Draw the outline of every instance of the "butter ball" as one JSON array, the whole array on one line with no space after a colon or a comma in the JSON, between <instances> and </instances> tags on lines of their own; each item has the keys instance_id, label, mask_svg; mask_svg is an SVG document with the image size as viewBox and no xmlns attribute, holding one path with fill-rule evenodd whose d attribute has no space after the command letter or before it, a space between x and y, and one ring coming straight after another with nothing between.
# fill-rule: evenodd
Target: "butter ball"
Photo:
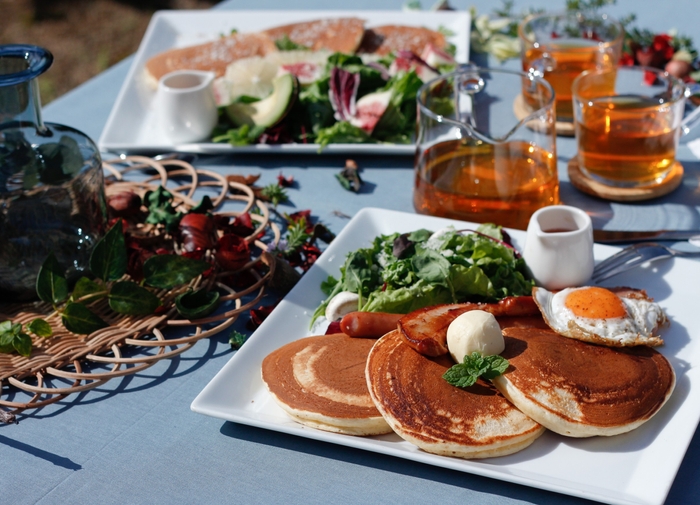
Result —
<instances>
[{"instance_id":1,"label":"butter ball","mask_svg":"<svg viewBox=\"0 0 700 505\"><path fill-rule=\"evenodd\" d=\"M499 324L491 313L479 310L473 310L460 315L450 324L447 330L447 347L454 360L458 363L462 363L465 356L477 351L483 355L497 355L505 350L505 342Z\"/></svg>"}]
</instances>

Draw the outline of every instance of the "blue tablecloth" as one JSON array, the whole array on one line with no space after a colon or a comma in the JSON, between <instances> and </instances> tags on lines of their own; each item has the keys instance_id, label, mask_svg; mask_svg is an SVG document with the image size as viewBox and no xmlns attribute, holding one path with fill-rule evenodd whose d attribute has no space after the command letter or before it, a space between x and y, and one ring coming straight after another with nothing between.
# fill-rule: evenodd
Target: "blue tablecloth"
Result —
<instances>
[{"instance_id":1,"label":"blue tablecloth","mask_svg":"<svg viewBox=\"0 0 700 505\"><path fill-rule=\"evenodd\" d=\"M225 334L198 343L184 354L122 380L113 380L94 390L69 397L56 404L21 416L19 425L0 425L0 503L15 504L42 503L293 503L458 503L511 505L524 503L575 504L585 500L379 455L231 423L192 413L189 404L233 354ZM280 172L293 176L300 186L290 191L291 204L283 210L313 209L313 215L337 232L348 222L334 212L352 215L367 205L412 212L413 157L354 157L363 170L365 189L357 195L344 191L333 176L344 165L345 156L312 156L284 157L251 155L200 159L198 164L231 173L261 173L261 184L273 183ZM574 139L559 138L557 142L562 201L588 210L596 226L614 229L700 228L700 164L684 143L698 134L684 138L678 155L686 170L682 187L666 198L634 205L611 203L587 197L569 185L566 164L575 151ZM44 120L71 125L98 139L130 64L128 59L45 107ZM637 13L637 25L662 32L672 28L691 36L698 34L700 11L693 0L666 2L622 0L607 10L618 15ZM400 9L401 0L358 0L351 4L304 0L289 4L278 0L232 0L217 7L232 9L328 8ZM670 493L667 504L700 504L699 457L700 439L696 434ZM480 13L487 13L500 4L484 0L450 2L459 10L475 5ZM564 9L564 2L544 1L516 2L516 12L529 6ZM516 69L519 63L510 60L504 66Z\"/></svg>"}]
</instances>

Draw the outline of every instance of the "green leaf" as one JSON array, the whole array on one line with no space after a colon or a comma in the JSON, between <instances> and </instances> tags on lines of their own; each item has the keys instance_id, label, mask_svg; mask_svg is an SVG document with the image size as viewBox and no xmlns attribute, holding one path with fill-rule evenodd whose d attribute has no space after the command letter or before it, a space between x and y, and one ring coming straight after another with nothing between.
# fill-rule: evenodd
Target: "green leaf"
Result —
<instances>
[{"instance_id":1,"label":"green leaf","mask_svg":"<svg viewBox=\"0 0 700 505\"><path fill-rule=\"evenodd\" d=\"M46 259L39 270L36 283L36 292L40 299L45 302L55 304L63 302L68 296L68 287L65 275L65 271L60 265L52 251Z\"/></svg>"},{"instance_id":2,"label":"green leaf","mask_svg":"<svg viewBox=\"0 0 700 505\"><path fill-rule=\"evenodd\" d=\"M257 140L264 132L266 128L262 126L252 126L246 124L236 128L229 129L222 133L214 135L212 141L216 143L221 142L226 142L235 146L242 146L254 144ZM246 101L240 100L244 103L251 103L247 99Z\"/></svg>"},{"instance_id":3,"label":"green leaf","mask_svg":"<svg viewBox=\"0 0 700 505\"><path fill-rule=\"evenodd\" d=\"M190 209L189 213L196 213L205 214L214 209L213 203L208 195L205 195L200 202L200 203Z\"/></svg>"},{"instance_id":4,"label":"green leaf","mask_svg":"<svg viewBox=\"0 0 700 505\"><path fill-rule=\"evenodd\" d=\"M154 191L150 191L145 194L144 201L148 209L149 213L146 219L146 223L151 224L161 224L165 225L167 231L175 231L183 215L181 212L177 212L172 205L173 196L168 190L160 186Z\"/></svg>"},{"instance_id":5,"label":"green leaf","mask_svg":"<svg viewBox=\"0 0 700 505\"><path fill-rule=\"evenodd\" d=\"M205 261L193 259L175 255L155 255L146 260L143 266L144 282L150 286L163 289L169 289L186 283L211 268L211 265Z\"/></svg>"},{"instance_id":6,"label":"green leaf","mask_svg":"<svg viewBox=\"0 0 700 505\"><path fill-rule=\"evenodd\" d=\"M0 324L0 334L11 331L13 324L11 321L8 320L1 323Z\"/></svg>"},{"instance_id":7,"label":"green leaf","mask_svg":"<svg viewBox=\"0 0 700 505\"><path fill-rule=\"evenodd\" d=\"M450 275L450 262L440 254L430 249L418 251L411 261L414 269L418 278L430 283L442 285L447 285L447 281Z\"/></svg>"},{"instance_id":8,"label":"green leaf","mask_svg":"<svg viewBox=\"0 0 700 505\"><path fill-rule=\"evenodd\" d=\"M320 145L320 148L333 143L376 143L376 141L363 130L345 121L339 121L329 127L321 128L317 131L316 143Z\"/></svg>"},{"instance_id":9,"label":"green leaf","mask_svg":"<svg viewBox=\"0 0 700 505\"><path fill-rule=\"evenodd\" d=\"M27 325L27 330L36 335L44 338L51 337L53 334L52 329L49 323L42 319L36 318Z\"/></svg>"},{"instance_id":10,"label":"green leaf","mask_svg":"<svg viewBox=\"0 0 700 505\"><path fill-rule=\"evenodd\" d=\"M279 51L304 50L310 50L310 48L301 44L295 43L289 38L287 34L285 34L280 38L275 40L274 42L277 47Z\"/></svg>"},{"instance_id":11,"label":"green leaf","mask_svg":"<svg viewBox=\"0 0 700 505\"><path fill-rule=\"evenodd\" d=\"M31 355L32 346L32 342L30 336L24 333L20 333L14 336L13 343L13 348L21 355L27 357Z\"/></svg>"},{"instance_id":12,"label":"green leaf","mask_svg":"<svg viewBox=\"0 0 700 505\"><path fill-rule=\"evenodd\" d=\"M229 342L232 348L236 350L240 348L243 344L247 340L248 336L236 330L232 330L229 338Z\"/></svg>"},{"instance_id":13,"label":"green leaf","mask_svg":"<svg viewBox=\"0 0 700 505\"><path fill-rule=\"evenodd\" d=\"M74 301L78 300L86 296L92 295L100 292L104 290L105 288L96 282L93 281L86 277L81 277L76 283L72 293L71 298Z\"/></svg>"},{"instance_id":14,"label":"green leaf","mask_svg":"<svg viewBox=\"0 0 700 505\"><path fill-rule=\"evenodd\" d=\"M452 385L459 387L469 387L476 383L479 377L490 380L504 373L507 369L509 365L508 360L498 355L483 356L478 352L475 351L469 355L466 355L462 363L454 365L443 374L443 378Z\"/></svg>"},{"instance_id":15,"label":"green leaf","mask_svg":"<svg viewBox=\"0 0 700 505\"><path fill-rule=\"evenodd\" d=\"M90 311L84 304L75 302L69 302L66 306L62 314L62 322L66 329L73 333L80 334L88 334L108 326L108 324L99 317Z\"/></svg>"},{"instance_id":16,"label":"green leaf","mask_svg":"<svg viewBox=\"0 0 700 505\"><path fill-rule=\"evenodd\" d=\"M175 298L175 304L178 311L182 316L190 320L202 318L212 313L217 308L220 295L217 291L208 291L202 290L192 291L191 289Z\"/></svg>"},{"instance_id":17,"label":"green leaf","mask_svg":"<svg viewBox=\"0 0 700 505\"><path fill-rule=\"evenodd\" d=\"M161 306L161 301L155 294L133 282L129 281L122 281L114 284L111 288L108 296L110 308L118 313L132 315L146 315L153 314L157 307Z\"/></svg>"},{"instance_id":18,"label":"green leaf","mask_svg":"<svg viewBox=\"0 0 700 505\"><path fill-rule=\"evenodd\" d=\"M280 203L288 201L288 196L286 190L282 187L275 183L272 183L262 188L261 195L269 199L272 204L276 206Z\"/></svg>"},{"instance_id":19,"label":"green leaf","mask_svg":"<svg viewBox=\"0 0 700 505\"><path fill-rule=\"evenodd\" d=\"M126 273L127 265L127 255L125 241L122 228L122 222L120 218L96 244L91 254L90 261L90 270L96 276L106 282L119 279Z\"/></svg>"},{"instance_id":20,"label":"green leaf","mask_svg":"<svg viewBox=\"0 0 700 505\"><path fill-rule=\"evenodd\" d=\"M14 334L9 331L5 331L0 334L0 352L5 353L10 353L14 352L13 342L14 338Z\"/></svg>"}]
</instances>

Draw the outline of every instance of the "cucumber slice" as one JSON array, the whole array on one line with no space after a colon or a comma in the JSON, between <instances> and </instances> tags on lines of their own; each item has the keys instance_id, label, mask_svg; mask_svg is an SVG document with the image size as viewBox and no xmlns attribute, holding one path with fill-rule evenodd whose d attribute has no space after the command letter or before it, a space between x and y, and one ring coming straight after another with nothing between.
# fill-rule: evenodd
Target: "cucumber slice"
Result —
<instances>
[{"instance_id":1,"label":"cucumber slice","mask_svg":"<svg viewBox=\"0 0 700 505\"><path fill-rule=\"evenodd\" d=\"M273 126L283 119L291 107L297 95L298 86L296 77L291 74L285 74L276 78L273 82L273 90L271 95L264 99L253 103L233 103L227 106L225 110L228 117L236 126L240 126L244 125L269 127Z\"/></svg>"}]
</instances>

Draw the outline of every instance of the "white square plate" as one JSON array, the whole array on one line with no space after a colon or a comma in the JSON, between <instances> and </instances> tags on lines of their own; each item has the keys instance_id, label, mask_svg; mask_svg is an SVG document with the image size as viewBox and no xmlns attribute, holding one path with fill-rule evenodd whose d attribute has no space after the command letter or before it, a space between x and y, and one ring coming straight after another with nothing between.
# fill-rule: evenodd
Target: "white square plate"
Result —
<instances>
[{"instance_id":1,"label":"white square plate","mask_svg":"<svg viewBox=\"0 0 700 505\"><path fill-rule=\"evenodd\" d=\"M658 349L669 359L677 375L677 386L670 400L655 417L634 431L619 436L582 439L568 438L547 432L526 449L511 456L473 461L427 454L394 434L375 437L355 437L324 432L295 423L274 403L261 380L260 371L263 358L273 350L289 342L308 335L310 316L324 297L319 287L329 274L337 277L348 252L368 246L376 235L410 231L422 228L436 230L452 223L459 229L474 229L479 225L399 212L369 208L361 211L351 220L314 265L250 338L194 400L190 408L196 412L240 423L390 455L434 465L613 504L661 505L665 499L700 419L700 327L697 323L697 287L700 283L700 262L679 258L658 262L654 268L643 267L617 277L606 284L643 288L660 304L670 318L671 324L660 332L666 344ZM599 261L620 249L612 246L595 245L595 258ZM517 248L523 250L525 233L517 230L508 230Z\"/></svg>"},{"instance_id":2,"label":"white square plate","mask_svg":"<svg viewBox=\"0 0 700 505\"><path fill-rule=\"evenodd\" d=\"M334 11L238 11L232 10L186 11L160 11L153 16L133 61L98 143L100 150L118 152L163 152L178 151L209 154L246 153L318 153L318 144L257 145L236 147L223 143L198 143L175 145L166 138L156 120L153 106L155 91L146 84L144 69L146 61L154 55L171 48L190 46L213 40L234 29L241 31L252 32L295 22L334 17L356 17L365 19L367 27L391 24L422 26L433 29L443 27L454 33L448 39L456 48L456 61L467 62L469 55L470 16L468 12ZM414 154L415 145L383 144L332 144L325 147L321 153L336 154Z\"/></svg>"}]
</instances>

